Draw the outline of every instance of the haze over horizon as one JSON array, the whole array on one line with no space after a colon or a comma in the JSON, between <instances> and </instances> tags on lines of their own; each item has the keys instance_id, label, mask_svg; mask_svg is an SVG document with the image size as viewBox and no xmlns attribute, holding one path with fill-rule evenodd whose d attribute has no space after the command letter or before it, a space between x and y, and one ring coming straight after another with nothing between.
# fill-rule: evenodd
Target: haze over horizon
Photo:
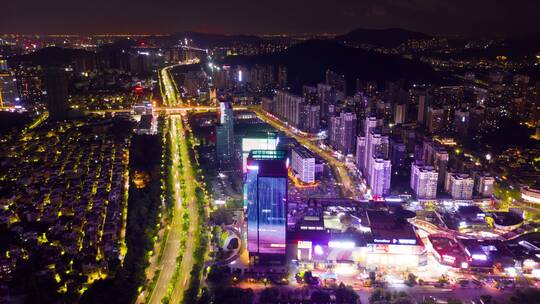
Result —
<instances>
[{"instance_id":1,"label":"haze over horizon","mask_svg":"<svg viewBox=\"0 0 540 304\"><path fill-rule=\"evenodd\" d=\"M486 36L493 37L522 35L540 30L540 12L537 8L537 1L525 0L497 2L485 0L475 1L452 0L432 1L424 0L378 1L374 0L362 1L341 1L340 6L333 2L317 0L288 2L263 0L255 2L243 0L211 3L195 2L182 3L171 1L159 4L138 0L126 0L112 1L99 0L88 2L61 0L45 1L24 0L5 3L3 7L4 14L0 22L0 33L37 34L167 34L185 31L226 34L272 34L331 33L342 34L357 28L371 28L375 29L400 28L436 35L459 35L471 37Z\"/></svg>"}]
</instances>

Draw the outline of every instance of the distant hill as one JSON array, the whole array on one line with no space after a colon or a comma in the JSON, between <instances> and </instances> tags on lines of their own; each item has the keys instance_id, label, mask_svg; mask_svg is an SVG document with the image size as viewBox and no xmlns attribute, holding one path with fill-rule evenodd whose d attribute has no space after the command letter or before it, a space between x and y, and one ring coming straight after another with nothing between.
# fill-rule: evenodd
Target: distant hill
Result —
<instances>
[{"instance_id":1,"label":"distant hill","mask_svg":"<svg viewBox=\"0 0 540 304\"><path fill-rule=\"evenodd\" d=\"M516 60L533 57L540 53L540 31L537 32L516 37L511 37L497 42L486 48L464 49L450 54L438 53L432 56L445 59L462 59L466 60L471 59L484 59L493 60L498 56L504 55L510 60Z\"/></svg>"},{"instance_id":2,"label":"distant hill","mask_svg":"<svg viewBox=\"0 0 540 304\"><path fill-rule=\"evenodd\" d=\"M8 59L10 65L13 66L22 63L38 66L39 65L43 66L62 65L71 63L77 59L86 58L92 58L96 54L85 50L77 49L70 49L58 47L47 47L28 54L11 57Z\"/></svg>"},{"instance_id":3,"label":"distant hill","mask_svg":"<svg viewBox=\"0 0 540 304\"><path fill-rule=\"evenodd\" d=\"M335 40L339 42L355 43L360 44L368 44L376 46L389 48L396 47L410 39L429 39L433 37L426 34L397 28L391 28L389 29L357 29L343 35L335 37Z\"/></svg>"},{"instance_id":4,"label":"distant hill","mask_svg":"<svg viewBox=\"0 0 540 304\"><path fill-rule=\"evenodd\" d=\"M186 38L193 40L193 44L203 48L208 48L218 46L229 46L242 43L243 44L248 43L252 43L260 41L264 41L265 39L261 37L248 35L235 35L215 34L195 32L180 32L171 35L171 38L176 41L182 40Z\"/></svg>"},{"instance_id":5,"label":"distant hill","mask_svg":"<svg viewBox=\"0 0 540 304\"><path fill-rule=\"evenodd\" d=\"M437 80L437 73L428 65L418 61L405 59L399 56L385 54L348 47L331 40L310 40L292 47L281 53L252 56L230 56L225 59L225 63L233 65L243 65L250 66L258 64L285 65L288 70L288 82L294 91L300 91L302 84L315 84L324 80L326 70L330 69L346 76L349 89L353 89L357 78L364 80L394 80L402 78L410 80Z\"/></svg>"}]
</instances>

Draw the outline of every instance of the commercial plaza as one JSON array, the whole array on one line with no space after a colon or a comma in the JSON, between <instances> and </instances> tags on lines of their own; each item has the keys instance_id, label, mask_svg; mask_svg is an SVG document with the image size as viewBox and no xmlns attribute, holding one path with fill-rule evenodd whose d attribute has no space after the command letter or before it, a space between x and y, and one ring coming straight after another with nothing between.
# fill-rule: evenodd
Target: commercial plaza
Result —
<instances>
[{"instance_id":1,"label":"commercial plaza","mask_svg":"<svg viewBox=\"0 0 540 304\"><path fill-rule=\"evenodd\" d=\"M250 258L248 264L232 262L231 268L240 268L249 276L254 274L272 277L284 277L287 267L295 273L310 269L323 278L338 279L356 286L379 279L386 282L403 282L406 273L412 273L426 282L437 282L442 277L455 282L474 275L494 276L516 285L516 277L528 278L521 284L531 284L540 274L540 234L526 232L521 215L515 212L485 212L472 202L454 201L445 202L429 212L424 204L405 197L388 197L374 201L361 201L345 198L314 198L297 201L288 201L283 191L295 186L285 182L288 163L287 151L275 150L251 150L246 162L245 203L247 218L246 228L247 248ZM279 184L262 182L269 178L280 180ZM258 182L257 190L250 186ZM282 214L286 210L286 222Z\"/></svg>"}]
</instances>

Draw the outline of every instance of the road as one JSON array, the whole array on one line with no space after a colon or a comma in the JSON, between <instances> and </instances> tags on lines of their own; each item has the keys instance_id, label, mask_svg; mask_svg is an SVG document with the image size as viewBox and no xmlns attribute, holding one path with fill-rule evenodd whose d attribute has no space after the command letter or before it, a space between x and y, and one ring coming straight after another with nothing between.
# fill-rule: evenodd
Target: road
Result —
<instances>
[{"instance_id":1,"label":"road","mask_svg":"<svg viewBox=\"0 0 540 304\"><path fill-rule=\"evenodd\" d=\"M171 147L171 153L172 157L171 166L172 173L175 186L173 190L174 203L173 216L170 226L163 252L162 259L156 268L160 270L159 276L156 284L149 298L149 303L153 303L157 304L161 303L161 299L166 295L169 283L173 276L176 264L176 259L180 252L180 242L182 238L182 215L183 211L182 202L182 198L180 186L180 170L178 169L180 165L179 148L178 143L173 139L178 138L178 127L175 120L171 118L169 133L170 131L169 140L173 140Z\"/></svg>"},{"instance_id":2,"label":"road","mask_svg":"<svg viewBox=\"0 0 540 304\"><path fill-rule=\"evenodd\" d=\"M170 125L169 132L169 140L171 140L171 152L172 158L170 171L173 176L173 182L175 186L173 190L174 201L173 218L163 252L163 258L156 267L160 272L157 282L149 297L149 303L157 304L162 303L163 297L170 296L170 303L181 303L190 280L190 274L194 264L193 255L195 248L195 236L197 228L200 224L195 197L197 182L196 175L192 166L189 151L189 146L187 140L187 131L188 127L183 115L175 115L170 112L169 121ZM182 101L179 97L178 89L170 73L171 66L160 71L159 75L163 98L165 105L178 106ZM188 231L183 231L183 214L187 214L189 221ZM182 254L182 259L178 270L176 260ZM185 247L180 249L180 244L183 237L185 237ZM175 108L187 111L183 106Z\"/></svg>"},{"instance_id":3,"label":"road","mask_svg":"<svg viewBox=\"0 0 540 304\"><path fill-rule=\"evenodd\" d=\"M193 256L195 248L195 239L196 231L200 224L200 220L198 214L198 207L196 201L195 189L198 183L196 177L191 161L189 153L189 149L186 137L186 129L182 120L182 116L171 116L172 121L177 120L181 126L179 129L179 140L180 156L182 167L183 181L186 181L184 185L184 196L187 201L187 210L190 221L190 223L186 240L186 245L179 273L179 277L173 289L170 303L181 303L182 301L185 289L187 289L190 278L190 274L194 263Z\"/></svg>"},{"instance_id":4,"label":"road","mask_svg":"<svg viewBox=\"0 0 540 304\"><path fill-rule=\"evenodd\" d=\"M344 162L337 159L329 152L322 149L315 143L312 141L310 136L302 135L295 133L281 121L268 115L261 109L254 107L250 109L255 112L261 119L276 129L297 140L301 144L324 159L335 171L343 193L346 197L358 199L363 195L356 189L356 183L353 183L348 170Z\"/></svg>"}]
</instances>

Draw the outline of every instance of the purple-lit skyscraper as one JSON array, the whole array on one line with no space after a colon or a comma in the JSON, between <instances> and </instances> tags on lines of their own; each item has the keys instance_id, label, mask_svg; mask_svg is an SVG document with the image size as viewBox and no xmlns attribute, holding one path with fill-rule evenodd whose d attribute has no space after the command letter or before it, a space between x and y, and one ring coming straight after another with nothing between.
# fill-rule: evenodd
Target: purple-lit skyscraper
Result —
<instances>
[{"instance_id":1,"label":"purple-lit skyscraper","mask_svg":"<svg viewBox=\"0 0 540 304\"><path fill-rule=\"evenodd\" d=\"M248 249L251 262L255 264L278 263L285 263L286 245L287 183L287 166L286 151L276 150L251 150L247 162L247 172L245 184L245 198L247 207Z\"/></svg>"}]
</instances>

